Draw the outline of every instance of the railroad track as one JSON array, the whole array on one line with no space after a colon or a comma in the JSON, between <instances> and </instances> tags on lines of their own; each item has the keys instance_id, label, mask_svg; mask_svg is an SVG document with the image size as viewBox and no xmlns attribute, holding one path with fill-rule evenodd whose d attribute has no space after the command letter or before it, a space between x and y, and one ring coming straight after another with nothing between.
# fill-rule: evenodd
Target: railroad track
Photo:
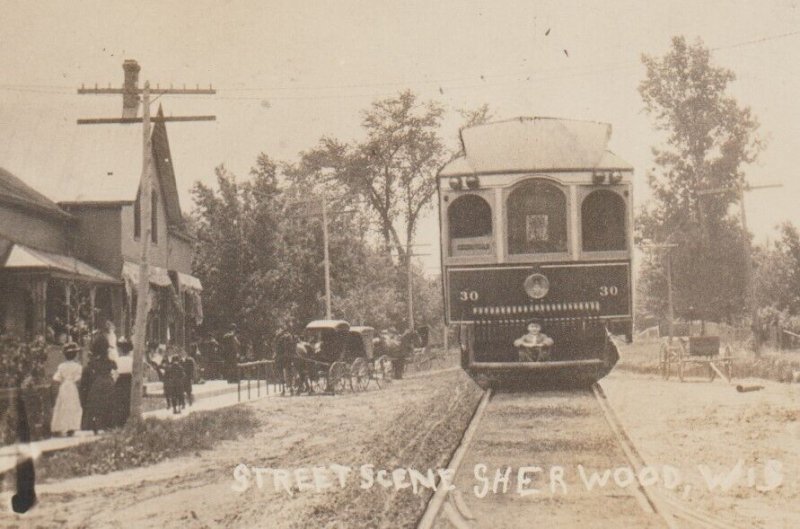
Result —
<instances>
[{"instance_id":1,"label":"railroad track","mask_svg":"<svg viewBox=\"0 0 800 529\"><path fill-rule=\"evenodd\" d=\"M690 509L678 501L661 495L653 486L643 486L636 477L647 466L598 383L589 391L554 391L534 393L496 393L487 390L479 404L448 467L454 476L452 491L440 485L430 500L418 524L417 529L496 529L535 526L589 529L615 527L674 529L734 529L730 523ZM603 486L591 477L602 477L607 469L610 473Z\"/></svg>"}]
</instances>

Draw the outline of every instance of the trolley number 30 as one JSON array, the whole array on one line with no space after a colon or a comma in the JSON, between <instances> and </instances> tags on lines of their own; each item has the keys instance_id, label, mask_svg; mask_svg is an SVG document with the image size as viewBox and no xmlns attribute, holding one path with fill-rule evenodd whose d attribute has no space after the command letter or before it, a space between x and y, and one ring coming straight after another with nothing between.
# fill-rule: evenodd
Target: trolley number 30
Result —
<instances>
[{"instance_id":1,"label":"trolley number 30","mask_svg":"<svg viewBox=\"0 0 800 529\"><path fill-rule=\"evenodd\" d=\"M609 286L605 285L601 285L599 289L600 296L603 297L616 296L619 294L619 290L617 286L613 285Z\"/></svg>"},{"instance_id":2,"label":"trolley number 30","mask_svg":"<svg viewBox=\"0 0 800 529\"><path fill-rule=\"evenodd\" d=\"M459 297L460 301L476 301L480 298L478 292L473 290L469 291L465 290L459 291Z\"/></svg>"}]
</instances>

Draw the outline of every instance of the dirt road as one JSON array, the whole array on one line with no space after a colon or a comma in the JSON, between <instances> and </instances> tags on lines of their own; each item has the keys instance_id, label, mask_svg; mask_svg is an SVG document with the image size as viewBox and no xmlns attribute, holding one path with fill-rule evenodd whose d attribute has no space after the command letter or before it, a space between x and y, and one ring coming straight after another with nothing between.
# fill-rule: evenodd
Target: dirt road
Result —
<instances>
[{"instance_id":1,"label":"dirt road","mask_svg":"<svg viewBox=\"0 0 800 529\"><path fill-rule=\"evenodd\" d=\"M656 376L614 372L601 383L632 438L649 465L662 469L665 464L677 468L681 477L681 484L664 491L666 495L702 512L707 513L743 528L795 529L800 526L800 386L759 380L737 380L738 383L763 385L765 390L742 394L719 379L713 382L697 379L682 383L676 380L665 381Z\"/></svg>"},{"instance_id":2,"label":"dirt road","mask_svg":"<svg viewBox=\"0 0 800 529\"><path fill-rule=\"evenodd\" d=\"M4 527L28 528L201 528L382 527L412 527L420 510L424 507L426 495L392 491L379 486L366 490L358 489L358 480L352 479L346 488L333 487L321 491L292 489L292 494L267 486L234 493L234 470L237 465L286 469L310 468L335 464L357 468L364 464L374 464L376 468L439 465L444 466L481 394L479 390L460 370L396 382L381 391L373 387L366 393L311 397L274 397L251 404L264 427L252 438L225 443L212 450L141 469L37 485L40 503L33 511L21 517L7 515L0 524Z\"/></svg>"}]
</instances>

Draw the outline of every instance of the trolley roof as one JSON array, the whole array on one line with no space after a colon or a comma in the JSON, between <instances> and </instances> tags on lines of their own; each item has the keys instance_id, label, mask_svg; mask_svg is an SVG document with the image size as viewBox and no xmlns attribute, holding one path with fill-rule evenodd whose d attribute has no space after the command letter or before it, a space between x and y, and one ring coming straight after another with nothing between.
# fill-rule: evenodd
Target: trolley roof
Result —
<instances>
[{"instance_id":1,"label":"trolley roof","mask_svg":"<svg viewBox=\"0 0 800 529\"><path fill-rule=\"evenodd\" d=\"M513 119L464 128L460 132L464 154L444 166L438 175L444 177L483 174L538 171L580 171L600 169L630 171L633 167L607 149L611 133L611 125L606 123L542 117L521 117Z\"/></svg>"}]
</instances>

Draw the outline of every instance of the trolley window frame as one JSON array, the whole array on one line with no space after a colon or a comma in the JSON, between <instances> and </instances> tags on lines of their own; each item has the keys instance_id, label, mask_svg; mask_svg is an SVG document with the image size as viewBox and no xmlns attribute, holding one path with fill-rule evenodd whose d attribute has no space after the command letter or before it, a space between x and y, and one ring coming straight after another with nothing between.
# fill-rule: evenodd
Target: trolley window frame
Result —
<instances>
[{"instance_id":1,"label":"trolley window frame","mask_svg":"<svg viewBox=\"0 0 800 529\"><path fill-rule=\"evenodd\" d=\"M578 203L577 208L577 246L579 254L579 260L607 260L628 259L631 255L633 231L632 211L633 207L630 184L619 184L615 185L582 185L578 186L576 199ZM614 192L622 199L626 207L625 218L625 238L626 248L622 250L584 250L583 241L583 203L593 191L604 190Z\"/></svg>"},{"instance_id":2,"label":"trolley window frame","mask_svg":"<svg viewBox=\"0 0 800 529\"><path fill-rule=\"evenodd\" d=\"M567 261L572 260L572 240L573 224L578 219L573 219L569 186L558 179L548 174L542 174L530 173L516 179L508 186L503 189L502 198L502 214L504 245L504 261L510 263L523 263L547 261ZM510 246L509 199L514 192L526 184L535 181L541 181L550 185L557 189L564 196L565 234L566 239L564 251L558 252L523 253L511 253Z\"/></svg>"},{"instance_id":3,"label":"trolley window frame","mask_svg":"<svg viewBox=\"0 0 800 529\"><path fill-rule=\"evenodd\" d=\"M498 217L498 205L495 200L494 189L490 187L484 187L473 190L453 191L445 188L448 182L444 181L440 183L440 198L439 221L441 246L440 250L443 263L454 265L475 264L495 264L499 262L497 256L497 242L499 234ZM450 236L450 229L448 211L450 204L464 195L475 195L486 201L489 205L492 217L491 250L486 253L471 255L452 255L450 251L452 243Z\"/></svg>"}]
</instances>

